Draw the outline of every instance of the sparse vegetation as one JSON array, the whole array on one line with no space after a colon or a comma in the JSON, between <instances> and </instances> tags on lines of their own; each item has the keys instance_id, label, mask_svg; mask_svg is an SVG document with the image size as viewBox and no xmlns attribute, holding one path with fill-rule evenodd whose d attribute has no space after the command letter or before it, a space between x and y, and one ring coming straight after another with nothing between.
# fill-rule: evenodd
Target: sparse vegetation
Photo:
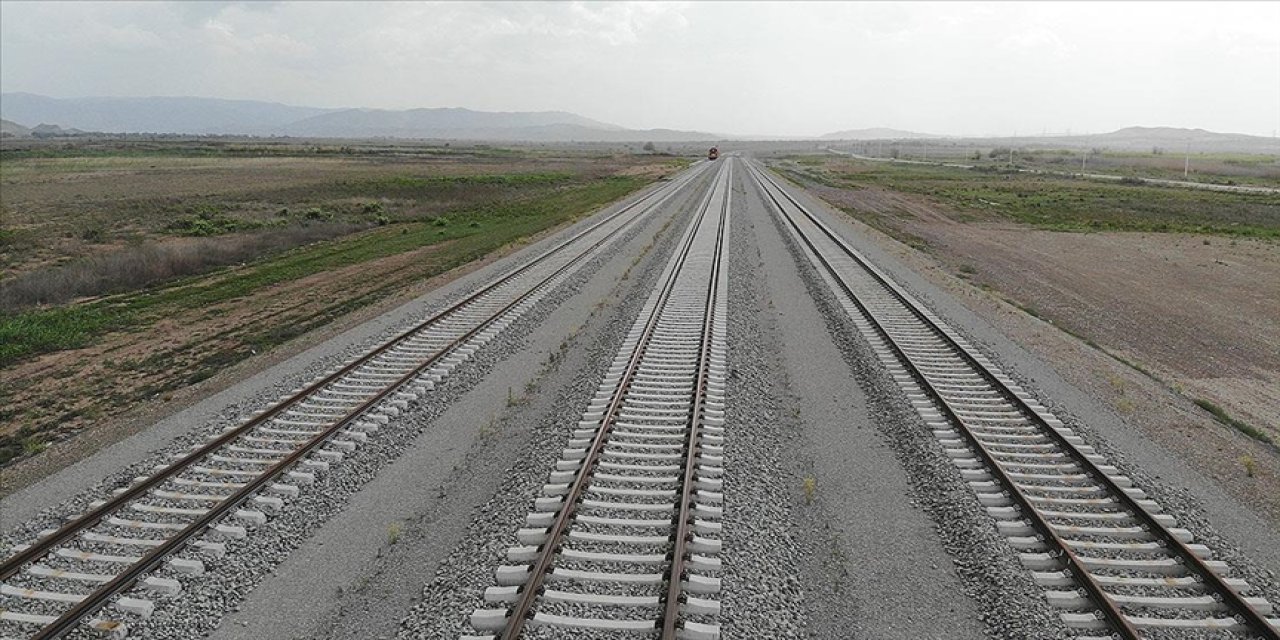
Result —
<instances>
[{"instance_id":1,"label":"sparse vegetation","mask_svg":"<svg viewBox=\"0 0 1280 640\"><path fill-rule=\"evenodd\" d=\"M455 149L447 162L405 164L402 159L375 162L328 153L323 160L291 160L276 173L233 158L217 158L210 176L208 158L188 165L189 155L68 155L15 160L6 150L0 162L0 181L4 186L1 261L8 272L0 296L0 366L6 379L0 394L5 419L0 434L0 462L36 452L27 442L52 443L92 422L96 423L210 377L241 361L492 252L517 246L532 234L576 218L648 183L656 174L626 172L641 158L559 158L511 153L471 155ZM84 198L41 186L87 171L94 175L70 182ZM86 248L75 225L101 229L103 244ZM129 188L116 190L117 179L98 180L114 171L127 171ZM191 232L190 218L211 225L217 233ZM251 191L243 191L245 172L254 174ZM50 355L66 350L82 350L73 358Z\"/></svg>"},{"instance_id":2,"label":"sparse vegetation","mask_svg":"<svg viewBox=\"0 0 1280 640\"><path fill-rule=\"evenodd\" d=\"M485 424L480 427L479 436L482 440L491 440L498 435L500 431L496 417L491 417Z\"/></svg>"},{"instance_id":3,"label":"sparse vegetation","mask_svg":"<svg viewBox=\"0 0 1280 640\"><path fill-rule=\"evenodd\" d=\"M115 252L93 255L52 268L29 272L8 280L0 294L0 309L14 310L37 305L62 304L74 299L137 290L186 276L204 273L216 268L254 260L278 250L350 234L364 227L348 224L326 224L275 229L259 234L194 239L184 243L149 243Z\"/></svg>"},{"instance_id":4,"label":"sparse vegetation","mask_svg":"<svg viewBox=\"0 0 1280 640\"><path fill-rule=\"evenodd\" d=\"M47 444L35 437L25 438L22 444L23 453L27 455L33 455L41 452L47 448Z\"/></svg>"},{"instance_id":5,"label":"sparse vegetation","mask_svg":"<svg viewBox=\"0 0 1280 640\"><path fill-rule=\"evenodd\" d=\"M515 394L514 389L509 386L507 394L506 405L509 407L515 407L524 404L529 401L529 397L526 395L519 395Z\"/></svg>"},{"instance_id":6,"label":"sparse vegetation","mask_svg":"<svg viewBox=\"0 0 1280 640\"><path fill-rule=\"evenodd\" d=\"M806 506L807 505L811 505L814 501L816 497L816 480L813 476L808 476L803 479L802 487Z\"/></svg>"},{"instance_id":7,"label":"sparse vegetation","mask_svg":"<svg viewBox=\"0 0 1280 640\"><path fill-rule=\"evenodd\" d=\"M959 221L1002 218L1046 229L1069 231L1115 231L1178 232L1280 239L1280 195L1212 192L1137 184L1096 182L1044 175L926 165L880 163L829 157L817 167L798 164L778 167L796 179L844 189L879 187L922 195L955 209Z\"/></svg>"},{"instance_id":8,"label":"sparse vegetation","mask_svg":"<svg viewBox=\"0 0 1280 640\"><path fill-rule=\"evenodd\" d=\"M1245 471L1247 477L1254 477L1256 470L1256 461L1252 455L1246 455L1241 457L1241 463Z\"/></svg>"},{"instance_id":9,"label":"sparse vegetation","mask_svg":"<svg viewBox=\"0 0 1280 640\"><path fill-rule=\"evenodd\" d=\"M1223 409L1210 401L1199 398L1192 398L1193 402L1198 406L1208 412L1217 420L1223 424L1230 426L1250 437L1268 444L1275 444L1267 434L1261 430L1231 416Z\"/></svg>"}]
</instances>

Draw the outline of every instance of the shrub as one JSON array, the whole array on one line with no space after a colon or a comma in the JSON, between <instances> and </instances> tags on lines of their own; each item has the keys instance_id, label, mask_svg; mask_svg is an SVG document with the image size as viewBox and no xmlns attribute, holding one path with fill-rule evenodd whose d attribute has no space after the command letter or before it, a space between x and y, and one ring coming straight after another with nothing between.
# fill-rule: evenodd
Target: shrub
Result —
<instances>
[{"instance_id":1,"label":"shrub","mask_svg":"<svg viewBox=\"0 0 1280 640\"><path fill-rule=\"evenodd\" d=\"M152 243L87 258L58 267L29 273L7 279L0 289L0 310L9 311L40 304L61 304L79 297L93 296L139 289L178 277L197 274L219 267L255 259L264 254L350 233L364 227L356 225L328 223L320 225L300 226L270 230L251 235L233 235Z\"/></svg>"}]
</instances>

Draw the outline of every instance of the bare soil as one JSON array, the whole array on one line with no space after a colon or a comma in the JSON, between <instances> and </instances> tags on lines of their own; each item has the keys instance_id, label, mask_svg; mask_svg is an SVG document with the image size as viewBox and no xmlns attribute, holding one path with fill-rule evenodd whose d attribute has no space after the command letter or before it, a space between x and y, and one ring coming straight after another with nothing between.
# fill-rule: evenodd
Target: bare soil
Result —
<instances>
[{"instance_id":1,"label":"bare soil","mask_svg":"<svg viewBox=\"0 0 1280 640\"><path fill-rule=\"evenodd\" d=\"M1209 245L1182 235L1182 248L1197 247L1188 254L1196 257L1222 243L1233 251L1227 263L1258 265L1269 278L1267 284L1250 279L1248 285L1264 287L1256 296L1220 291L1205 294L1221 303L1212 315L1178 331L1188 348L1197 348L1196 329L1225 337L1239 332L1235 325L1249 321L1258 326L1271 322L1261 343L1270 344L1270 351L1250 353L1220 342L1176 370L1182 378L1156 378L1110 355L1101 334L1122 336L1132 363L1158 362L1172 354L1169 337L1147 329L1129 337L1107 329L1114 323L1133 327L1146 320L1165 327L1162 310L1177 306L1162 299L1160 294L1181 288L1174 276L1193 280L1203 274L1193 259L1163 261L1180 237L1131 234L1082 234L1039 231L987 222L964 225L921 197L880 190L848 191L807 184L809 191L853 214L855 226L912 269L949 293L1017 344L1053 367L1065 382L1105 404L1156 445L1177 455L1193 469L1280 528L1280 448L1255 440L1220 422L1190 400L1181 387L1197 379L1207 386L1204 394L1222 398L1225 409L1243 416L1253 396L1232 393L1236 387L1191 375L1190 371L1213 371L1200 361L1210 358L1247 363L1267 378L1246 380L1247 388L1264 395L1260 410L1273 410L1278 396L1276 369L1265 364L1276 355L1275 311L1241 311L1241 298L1275 300L1277 247L1264 245L1250 247L1214 238ZM973 277L1012 268L1028 270L997 280L1033 299L1047 300L1048 294L1036 292L1041 286L1076 290L1079 309L1067 309L1062 313L1081 322L1082 331L1098 331L1099 336L1070 334L1047 312L1027 313L1030 303ZM1097 283L1069 273L1097 273L1085 265L1089 257L1132 264L1121 270L1123 277L1106 276ZM865 216L872 205L897 202L920 209L918 218L899 209L879 209L883 216ZM934 242L921 251L905 233L908 227ZM1049 266L1037 265L1035 256L1047 254ZM1085 255L1076 257L1077 242L1089 247ZM1276 423L1254 425L1276 434ZM1160 267L1141 268L1156 255ZM1215 282L1233 283L1217 274ZM1061 236L1052 241L1038 235Z\"/></svg>"},{"instance_id":2,"label":"bare soil","mask_svg":"<svg viewBox=\"0 0 1280 640\"><path fill-rule=\"evenodd\" d=\"M164 395L175 387L211 375L220 361L231 359L231 352L242 347L248 337L280 327L311 327L316 319L342 312L350 299L371 292L369 273L378 273L378 282L399 286L423 275L432 254L449 245L444 243L266 287L244 298L227 301L202 308L184 309L160 320L143 331L113 332L97 343L81 349L53 352L18 364L6 370L7 384L18 390L9 397L10 409L21 413L29 404L57 402L57 410L67 416L63 429L74 430L98 417L102 398L108 398L107 407L116 407L115 398L124 403L139 395ZM19 420L0 427L0 435L18 429Z\"/></svg>"},{"instance_id":3,"label":"bare soil","mask_svg":"<svg viewBox=\"0 0 1280 640\"><path fill-rule=\"evenodd\" d=\"M1280 245L1268 241L1173 234L1108 232L1074 233L1031 229L1011 222L958 221L956 215L922 197L880 189L844 190L818 186L813 188L824 198L843 209L875 216L879 222L925 245L957 274L1000 293L1018 306L1104 348L1108 352L1146 370L1193 397L1208 400L1249 425L1266 430L1280 443Z\"/></svg>"}]
</instances>

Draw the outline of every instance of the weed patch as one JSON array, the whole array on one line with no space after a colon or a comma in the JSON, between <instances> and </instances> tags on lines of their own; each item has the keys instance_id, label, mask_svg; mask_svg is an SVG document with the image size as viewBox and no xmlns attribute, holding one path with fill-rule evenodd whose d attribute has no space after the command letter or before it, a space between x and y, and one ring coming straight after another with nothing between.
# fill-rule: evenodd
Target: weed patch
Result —
<instances>
[{"instance_id":1,"label":"weed patch","mask_svg":"<svg viewBox=\"0 0 1280 640\"><path fill-rule=\"evenodd\" d=\"M1230 426L1250 437L1268 444L1275 444L1269 436L1261 430L1231 416L1223 409L1210 401L1198 398L1192 398L1193 402L1198 406L1208 412L1217 420L1223 424Z\"/></svg>"}]
</instances>

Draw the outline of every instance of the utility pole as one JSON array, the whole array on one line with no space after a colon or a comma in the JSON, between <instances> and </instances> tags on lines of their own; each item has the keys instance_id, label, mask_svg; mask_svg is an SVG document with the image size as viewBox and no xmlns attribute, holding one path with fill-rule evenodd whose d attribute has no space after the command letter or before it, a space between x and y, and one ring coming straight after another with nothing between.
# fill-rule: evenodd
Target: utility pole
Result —
<instances>
[{"instance_id":1,"label":"utility pole","mask_svg":"<svg viewBox=\"0 0 1280 640\"><path fill-rule=\"evenodd\" d=\"M1189 179L1189 153L1190 141L1188 140L1186 144L1186 150L1184 166L1184 180Z\"/></svg>"},{"instance_id":2,"label":"utility pole","mask_svg":"<svg viewBox=\"0 0 1280 640\"><path fill-rule=\"evenodd\" d=\"M1081 168L1082 174L1086 169L1086 164L1089 151L1087 149L1082 152L1082 161Z\"/></svg>"}]
</instances>

